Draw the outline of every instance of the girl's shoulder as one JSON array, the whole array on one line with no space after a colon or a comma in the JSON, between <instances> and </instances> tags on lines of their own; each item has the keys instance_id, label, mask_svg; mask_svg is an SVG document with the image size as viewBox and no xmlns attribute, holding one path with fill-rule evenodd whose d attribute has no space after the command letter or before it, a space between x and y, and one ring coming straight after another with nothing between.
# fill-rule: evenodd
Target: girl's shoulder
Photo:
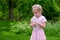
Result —
<instances>
[{"instance_id":1,"label":"girl's shoulder","mask_svg":"<svg viewBox=\"0 0 60 40\"><path fill-rule=\"evenodd\" d=\"M46 17L42 15L41 19L42 17L42 19L46 19Z\"/></svg>"}]
</instances>

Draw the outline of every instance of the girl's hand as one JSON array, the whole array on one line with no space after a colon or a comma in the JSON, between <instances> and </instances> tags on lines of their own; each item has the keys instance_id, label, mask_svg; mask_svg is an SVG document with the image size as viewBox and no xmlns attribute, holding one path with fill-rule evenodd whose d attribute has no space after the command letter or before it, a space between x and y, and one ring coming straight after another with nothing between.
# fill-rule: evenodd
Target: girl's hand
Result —
<instances>
[{"instance_id":1,"label":"girl's hand","mask_svg":"<svg viewBox=\"0 0 60 40\"><path fill-rule=\"evenodd\" d=\"M40 24L38 22L34 22L36 26L37 25Z\"/></svg>"},{"instance_id":2,"label":"girl's hand","mask_svg":"<svg viewBox=\"0 0 60 40\"><path fill-rule=\"evenodd\" d=\"M36 26L35 23L31 23L30 26L35 27Z\"/></svg>"}]
</instances>

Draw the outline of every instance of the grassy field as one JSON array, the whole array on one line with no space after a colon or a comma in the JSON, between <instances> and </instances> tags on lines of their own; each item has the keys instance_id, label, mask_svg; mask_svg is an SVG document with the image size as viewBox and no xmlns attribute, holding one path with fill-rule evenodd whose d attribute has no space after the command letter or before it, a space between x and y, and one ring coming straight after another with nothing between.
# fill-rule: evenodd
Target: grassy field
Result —
<instances>
[{"instance_id":1,"label":"grassy field","mask_svg":"<svg viewBox=\"0 0 60 40\"><path fill-rule=\"evenodd\" d=\"M31 35L32 29L31 27L30 29L29 23L25 21L19 22L21 21L0 21L0 40L29 40ZM47 38L47 40L60 40L60 22L57 22L53 23L55 22L50 23L52 22L47 22L47 25L45 29L44 30L46 34Z\"/></svg>"},{"instance_id":2,"label":"grassy field","mask_svg":"<svg viewBox=\"0 0 60 40\"><path fill-rule=\"evenodd\" d=\"M30 39L30 35L28 35L24 33L20 34L16 34L8 32L2 32L2 35L0 32L0 40L29 40ZM47 36L47 40L60 40L60 37L51 36Z\"/></svg>"}]
</instances>

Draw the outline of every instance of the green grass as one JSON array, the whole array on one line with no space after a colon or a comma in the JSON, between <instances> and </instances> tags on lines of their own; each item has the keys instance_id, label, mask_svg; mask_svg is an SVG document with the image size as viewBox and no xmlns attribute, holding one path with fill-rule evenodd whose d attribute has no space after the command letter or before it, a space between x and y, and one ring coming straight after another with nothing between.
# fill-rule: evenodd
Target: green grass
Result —
<instances>
[{"instance_id":1,"label":"green grass","mask_svg":"<svg viewBox=\"0 0 60 40\"><path fill-rule=\"evenodd\" d=\"M20 34L16 34L8 32L1 32L0 35L0 40L29 40L30 39L30 35L28 35L24 33ZM58 37L51 36L47 36L47 40L60 40L60 38Z\"/></svg>"},{"instance_id":2,"label":"green grass","mask_svg":"<svg viewBox=\"0 0 60 40\"><path fill-rule=\"evenodd\" d=\"M25 34L25 33L20 34L16 34L8 32L2 32L0 35L0 40L29 40L30 36Z\"/></svg>"},{"instance_id":3,"label":"green grass","mask_svg":"<svg viewBox=\"0 0 60 40\"><path fill-rule=\"evenodd\" d=\"M26 21L20 21L22 22L18 21L5 21L1 20L0 23L0 40L29 40L31 35L32 29L31 27L30 29L29 23ZM44 30L46 34L47 38L47 40L60 40L60 21L56 22L54 24L54 21L51 25L51 22L47 22L47 25L45 29Z\"/></svg>"},{"instance_id":4,"label":"green grass","mask_svg":"<svg viewBox=\"0 0 60 40\"><path fill-rule=\"evenodd\" d=\"M9 32L1 32L0 35L0 40L29 40L30 39L30 35L24 34L26 33L18 34L17 34ZM51 36L47 36L47 40L60 40L60 38L58 37Z\"/></svg>"}]
</instances>

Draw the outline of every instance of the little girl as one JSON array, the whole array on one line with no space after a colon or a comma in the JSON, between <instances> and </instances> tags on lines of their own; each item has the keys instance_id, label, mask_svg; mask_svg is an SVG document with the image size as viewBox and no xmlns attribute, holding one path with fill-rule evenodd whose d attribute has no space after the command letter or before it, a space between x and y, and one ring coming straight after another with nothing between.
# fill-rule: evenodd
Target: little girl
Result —
<instances>
[{"instance_id":1,"label":"little girl","mask_svg":"<svg viewBox=\"0 0 60 40\"><path fill-rule=\"evenodd\" d=\"M45 17L41 14L42 12L42 7L38 4L32 6L32 10L34 15L31 19L31 21L30 25L33 29L32 34L30 40L46 40L46 37L43 29L45 26L47 21Z\"/></svg>"}]
</instances>

